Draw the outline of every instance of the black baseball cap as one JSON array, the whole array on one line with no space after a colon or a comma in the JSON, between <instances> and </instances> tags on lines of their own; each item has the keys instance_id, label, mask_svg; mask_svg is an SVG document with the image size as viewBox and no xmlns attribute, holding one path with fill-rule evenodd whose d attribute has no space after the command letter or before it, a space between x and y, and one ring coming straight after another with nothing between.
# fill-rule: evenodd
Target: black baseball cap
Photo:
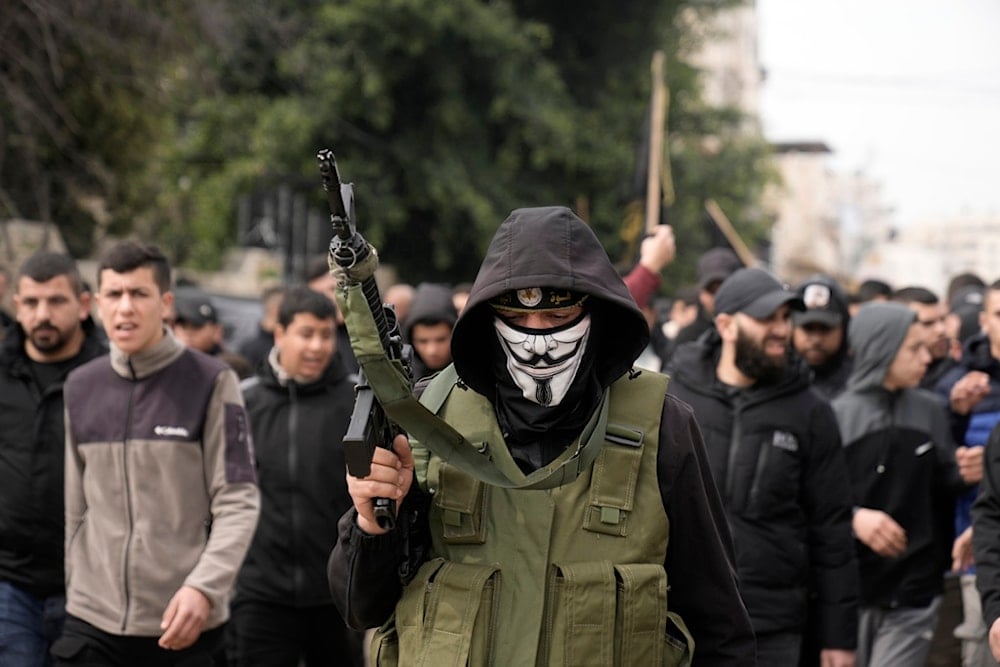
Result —
<instances>
[{"instance_id":1,"label":"black baseball cap","mask_svg":"<svg viewBox=\"0 0 1000 667\"><path fill-rule=\"evenodd\" d=\"M767 319L783 305L787 304L794 310L805 310L805 304L796 292L790 290L769 272L758 268L744 268L738 270L724 280L715 295L715 314L725 313L729 314L741 312L756 319Z\"/></svg>"},{"instance_id":2,"label":"black baseball cap","mask_svg":"<svg viewBox=\"0 0 1000 667\"><path fill-rule=\"evenodd\" d=\"M699 289L705 290L714 282L721 283L733 273L743 267L743 263L733 251L728 248L716 247L708 250L699 258L697 266L697 276Z\"/></svg>"},{"instance_id":3,"label":"black baseball cap","mask_svg":"<svg viewBox=\"0 0 1000 667\"><path fill-rule=\"evenodd\" d=\"M198 290L178 289L175 293L175 321L179 323L187 323L199 328L208 323L218 323L218 312L208 295Z\"/></svg>"},{"instance_id":4,"label":"black baseball cap","mask_svg":"<svg viewBox=\"0 0 1000 667\"><path fill-rule=\"evenodd\" d=\"M799 285L796 291L802 299L805 306L804 311L794 313L793 318L795 326L804 326L810 324L818 324L830 328L835 328L845 324L849 316L848 303L846 294L833 278L822 274L809 277Z\"/></svg>"}]
</instances>

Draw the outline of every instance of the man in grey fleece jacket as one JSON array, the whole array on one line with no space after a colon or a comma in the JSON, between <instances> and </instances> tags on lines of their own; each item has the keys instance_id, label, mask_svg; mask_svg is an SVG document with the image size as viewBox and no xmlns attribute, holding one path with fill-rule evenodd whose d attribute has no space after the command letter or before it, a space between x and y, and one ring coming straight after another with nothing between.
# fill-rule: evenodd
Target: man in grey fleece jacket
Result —
<instances>
[{"instance_id":1,"label":"man in grey fleece jacket","mask_svg":"<svg viewBox=\"0 0 1000 667\"><path fill-rule=\"evenodd\" d=\"M853 529L856 536L861 585L857 666L906 667L923 663L928 652L943 588L943 574L950 564L952 494L961 487L944 409L932 394L918 388L930 358L925 333L912 310L896 302L865 305L849 323L849 342L854 355L854 366L845 391L832 403L840 429L855 499Z\"/></svg>"},{"instance_id":2,"label":"man in grey fleece jacket","mask_svg":"<svg viewBox=\"0 0 1000 667\"><path fill-rule=\"evenodd\" d=\"M161 318L172 300L169 265L157 249L125 241L111 248L99 267L97 296L101 318L111 345L111 353L76 369L66 382L66 540L67 622L52 651L60 665L212 665L229 612L229 595L257 523L259 500L248 421L235 373L219 360L185 347L167 331Z\"/></svg>"}]
</instances>

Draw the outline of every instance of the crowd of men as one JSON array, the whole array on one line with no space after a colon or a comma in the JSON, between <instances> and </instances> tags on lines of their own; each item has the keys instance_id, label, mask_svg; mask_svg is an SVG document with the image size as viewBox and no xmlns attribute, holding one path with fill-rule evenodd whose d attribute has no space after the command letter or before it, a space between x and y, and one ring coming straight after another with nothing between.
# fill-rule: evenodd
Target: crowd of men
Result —
<instances>
[{"instance_id":1,"label":"crowd of men","mask_svg":"<svg viewBox=\"0 0 1000 667\"><path fill-rule=\"evenodd\" d=\"M166 257L154 246L122 241L102 256L94 288L84 282L72 258L44 251L26 260L13 281L15 313L0 348L0 665L361 665L367 652L376 665L406 664L418 654L429 664L652 664L731 664L907 667L926 663L938 623L946 575L961 578L962 623L948 630L961 642L962 666L1000 665L1000 287L967 274L956 276L943 299L925 286L892 286L873 279L856 286L819 273L794 286L718 247L699 258L697 284L673 290L669 311L656 308L662 270L677 254L667 225L643 241L636 267L620 278L590 229L566 208L516 210L501 224L473 284L397 284L382 292L413 355L410 365L427 417L402 425L407 433L375 452L369 477L347 476L341 442L351 417L359 368L347 329L351 275L334 271L319 257L299 284L271 287L262 294L260 328L227 350L219 312L209 295L193 286L175 286ZM398 520L392 530L376 521L371 508L378 497L397 500ZM458 440L439 443L443 422Z\"/></svg>"}]
</instances>

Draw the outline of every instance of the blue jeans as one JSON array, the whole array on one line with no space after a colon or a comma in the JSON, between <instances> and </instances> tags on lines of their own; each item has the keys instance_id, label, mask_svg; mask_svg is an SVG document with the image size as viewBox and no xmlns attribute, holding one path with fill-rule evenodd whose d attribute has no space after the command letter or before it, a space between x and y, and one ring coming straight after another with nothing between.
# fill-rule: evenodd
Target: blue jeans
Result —
<instances>
[{"instance_id":1,"label":"blue jeans","mask_svg":"<svg viewBox=\"0 0 1000 667\"><path fill-rule=\"evenodd\" d=\"M49 655L50 646L60 634L65 617L65 596L61 594L43 598L39 598L6 581L0 581L0 667L47 667L53 663Z\"/></svg>"}]
</instances>

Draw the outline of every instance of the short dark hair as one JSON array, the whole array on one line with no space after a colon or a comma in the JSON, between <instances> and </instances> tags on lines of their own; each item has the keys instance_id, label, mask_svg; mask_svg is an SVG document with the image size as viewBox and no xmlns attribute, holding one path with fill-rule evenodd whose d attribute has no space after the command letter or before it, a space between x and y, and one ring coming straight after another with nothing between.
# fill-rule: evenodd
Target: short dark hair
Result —
<instances>
[{"instance_id":1,"label":"short dark hair","mask_svg":"<svg viewBox=\"0 0 1000 667\"><path fill-rule=\"evenodd\" d=\"M914 286L904 287L893 292L892 301L905 304L914 303L914 302L925 305L935 305L940 301L937 295L930 290L922 287Z\"/></svg>"},{"instance_id":2,"label":"short dark hair","mask_svg":"<svg viewBox=\"0 0 1000 667\"><path fill-rule=\"evenodd\" d=\"M310 282L329 273L329 262L326 256L319 256L321 257L316 257L309 261L306 268L306 282Z\"/></svg>"},{"instance_id":3,"label":"short dark hair","mask_svg":"<svg viewBox=\"0 0 1000 667\"><path fill-rule=\"evenodd\" d=\"M698 286L686 285L677 289L674 296L674 300L681 302L688 306L697 305L699 301Z\"/></svg>"},{"instance_id":4,"label":"short dark hair","mask_svg":"<svg viewBox=\"0 0 1000 667\"><path fill-rule=\"evenodd\" d=\"M862 282L857 289L849 298L854 303L863 303L880 297L891 298L893 292L891 286L887 283L883 281L875 279L869 279Z\"/></svg>"},{"instance_id":5,"label":"short dark hair","mask_svg":"<svg viewBox=\"0 0 1000 667\"><path fill-rule=\"evenodd\" d=\"M963 272L952 277L949 282L947 289L947 296L949 303L958 291L966 287L985 288L987 283L978 275L972 272Z\"/></svg>"},{"instance_id":6,"label":"short dark hair","mask_svg":"<svg viewBox=\"0 0 1000 667\"><path fill-rule=\"evenodd\" d=\"M22 276L39 283L45 283L59 276L66 276L75 295L79 296L86 290L76 262L69 256L55 252L42 251L30 256L21 266L18 272L18 283Z\"/></svg>"},{"instance_id":7,"label":"short dark hair","mask_svg":"<svg viewBox=\"0 0 1000 667\"><path fill-rule=\"evenodd\" d=\"M98 268L98 290L101 285L101 275L104 270L109 270L119 273L127 273L140 268L148 267L152 269L154 279L161 293L170 292L171 278L170 267L167 259L155 245L142 244L134 241L122 241L114 245L104 253Z\"/></svg>"},{"instance_id":8,"label":"short dark hair","mask_svg":"<svg viewBox=\"0 0 1000 667\"><path fill-rule=\"evenodd\" d=\"M287 289L285 285L273 285L262 290L260 301L262 304L266 304L273 299L279 299L283 297Z\"/></svg>"},{"instance_id":9,"label":"short dark hair","mask_svg":"<svg viewBox=\"0 0 1000 667\"><path fill-rule=\"evenodd\" d=\"M334 305L328 297L305 286L296 286L287 289L282 299L278 315L278 323L283 327L288 327L292 322L297 314L302 313L312 314L319 319L330 319L336 322L336 310Z\"/></svg>"}]
</instances>

